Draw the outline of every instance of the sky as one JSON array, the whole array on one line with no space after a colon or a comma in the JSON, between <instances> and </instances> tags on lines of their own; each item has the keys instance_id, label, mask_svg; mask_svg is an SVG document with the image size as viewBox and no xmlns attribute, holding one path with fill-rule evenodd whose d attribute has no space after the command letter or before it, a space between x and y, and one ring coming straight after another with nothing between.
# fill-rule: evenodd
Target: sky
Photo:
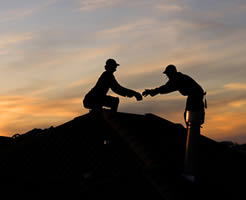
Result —
<instances>
[{"instance_id":1,"label":"sky","mask_svg":"<svg viewBox=\"0 0 246 200\"><path fill-rule=\"evenodd\" d=\"M11 136L17 133L24 133L34 128L47 128L61 124L89 112L82 105L83 96L95 85L98 78L104 70L105 61L109 58L114 58L120 65L115 73L115 77L122 86L142 92L146 89L156 88L166 83L168 79L162 73L167 64L174 64L179 71L190 76L198 82L207 93L208 108L206 112L205 124L201 130L201 134L217 141L229 140L238 143L246 143L246 26L246 1L242 0L150 0L10 0L0 2L0 122L0 136ZM186 98L176 91L170 94L144 97L143 101L137 102L135 98L120 97L119 111L139 114L152 113L175 123L184 124L183 114L185 106ZM118 96L110 91L109 95Z\"/></svg>"}]
</instances>

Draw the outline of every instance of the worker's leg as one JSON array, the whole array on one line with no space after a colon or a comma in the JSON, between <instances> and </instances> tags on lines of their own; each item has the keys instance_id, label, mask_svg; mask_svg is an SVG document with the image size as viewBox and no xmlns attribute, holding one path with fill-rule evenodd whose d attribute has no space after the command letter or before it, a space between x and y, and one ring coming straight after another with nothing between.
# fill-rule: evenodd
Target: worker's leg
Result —
<instances>
[{"instance_id":1,"label":"worker's leg","mask_svg":"<svg viewBox=\"0 0 246 200\"><path fill-rule=\"evenodd\" d=\"M102 99L100 98L92 98L89 96L85 96L84 101L83 99L83 104L85 108L93 110L98 110L102 109Z\"/></svg>"},{"instance_id":2,"label":"worker's leg","mask_svg":"<svg viewBox=\"0 0 246 200\"><path fill-rule=\"evenodd\" d=\"M119 103L119 98L117 97L107 96L104 98L103 105L103 106L110 107L112 111L118 112L117 111Z\"/></svg>"},{"instance_id":3,"label":"worker's leg","mask_svg":"<svg viewBox=\"0 0 246 200\"><path fill-rule=\"evenodd\" d=\"M204 114L204 110L203 97L198 95L193 95L195 96L189 96L187 99L186 106L186 110L184 114L184 118L187 126L187 136L186 143L185 158L184 169L184 173L194 181L195 180L199 179L199 171L200 161L199 163L200 157L200 148L199 150L200 142L200 127L201 123L200 122L195 119L189 120L189 118L187 123L187 117L186 112L189 111L192 115L192 111L194 113L200 113L201 115ZM197 120L199 120L199 118L201 118L200 114Z\"/></svg>"}]
</instances>

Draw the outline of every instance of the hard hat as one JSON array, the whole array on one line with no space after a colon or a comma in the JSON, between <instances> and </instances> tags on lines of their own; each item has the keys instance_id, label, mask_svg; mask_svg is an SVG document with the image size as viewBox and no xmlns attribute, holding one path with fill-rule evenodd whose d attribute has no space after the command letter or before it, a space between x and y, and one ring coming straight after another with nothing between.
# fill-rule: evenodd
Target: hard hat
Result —
<instances>
[{"instance_id":1,"label":"hard hat","mask_svg":"<svg viewBox=\"0 0 246 200\"><path fill-rule=\"evenodd\" d=\"M167 74L172 74L177 72L177 70L175 66L171 64L166 67L164 72L162 73Z\"/></svg>"},{"instance_id":2,"label":"hard hat","mask_svg":"<svg viewBox=\"0 0 246 200\"><path fill-rule=\"evenodd\" d=\"M117 63L114 59L111 58L106 61L106 66L117 66L121 65Z\"/></svg>"}]
</instances>

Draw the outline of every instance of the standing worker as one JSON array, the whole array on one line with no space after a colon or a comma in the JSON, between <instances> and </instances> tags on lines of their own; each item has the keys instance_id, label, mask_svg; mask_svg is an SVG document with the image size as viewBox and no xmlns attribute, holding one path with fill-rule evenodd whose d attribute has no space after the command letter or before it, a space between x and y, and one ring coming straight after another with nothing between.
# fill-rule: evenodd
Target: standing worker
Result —
<instances>
[{"instance_id":1,"label":"standing worker","mask_svg":"<svg viewBox=\"0 0 246 200\"><path fill-rule=\"evenodd\" d=\"M105 70L102 74L98 80L96 84L86 95L83 101L84 107L90 109L94 110L97 109L102 109L103 106L111 108L111 110L116 112L118 108L119 103L119 99L120 98L107 95L107 93L111 88L113 92L114 92L122 96L132 97L134 96L138 101L142 100L142 95L139 93L133 90L128 89L121 86L116 80L113 74L116 70L119 65L115 60L110 58L106 61Z\"/></svg>"},{"instance_id":2,"label":"standing worker","mask_svg":"<svg viewBox=\"0 0 246 200\"><path fill-rule=\"evenodd\" d=\"M141 94L144 96L154 96L158 94L165 94L170 93L175 91L179 91L182 95L187 96L186 106L184 115L185 121L188 127L187 131L188 129L186 144L186 150L184 168L184 172L186 175L186 177L192 181L194 181L197 174L197 161L198 157L197 157L199 141L200 133L200 127L204 121L206 102L204 104L204 97L206 94L202 88L197 82L187 75L177 71L176 67L173 65L168 65L163 73L166 74L169 80L166 84L154 89L147 89ZM191 120L191 114L195 114L193 113L197 114L195 118Z\"/></svg>"}]
</instances>

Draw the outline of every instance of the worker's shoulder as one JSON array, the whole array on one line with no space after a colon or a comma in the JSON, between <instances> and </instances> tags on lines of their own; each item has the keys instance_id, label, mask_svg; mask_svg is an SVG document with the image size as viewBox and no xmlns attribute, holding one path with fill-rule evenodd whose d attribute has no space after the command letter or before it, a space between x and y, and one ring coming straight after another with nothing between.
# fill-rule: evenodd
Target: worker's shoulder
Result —
<instances>
[{"instance_id":1,"label":"worker's shoulder","mask_svg":"<svg viewBox=\"0 0 246 200\"><path fill-rule=\"evenodd\" d=\"M104 71L101 75L99 79L100 82L105 82L106 80L106 82L110 81L110 82L115 80L115 78L113 74L107 71Z\"/></svg>"},{"instance_id":2,"label":"worker's shoulder","mask_svg":"<svg viewBox=\"0 0 246 200\"><path fill-rule=\"evenodd\" d=\"M186 74L179 72L177 72L177 78L183 80L193 80L194 82L194 79L190 76Z\"/></svg>"},{"instance_id":3,"label":"worker's shoulder","mask_svg":"<svg viewBox=\"0 0 246 200\"><path fill-rule=\"evenodd\" d=\"M177 72L177 77L191 77L189 75L179 72Z\"/></svg>"},{"instance_id":4,"label":"worker's shoulder","mask_svg":"<svg viewBox=\"0 0 246 200\"><path fill-rule=\"evenodd\" d=\"M105 71L101 74L100 78L105 78L105 79L114 77L115 76L111 73L107 71Z\"/></svg>"}]
</instances>

